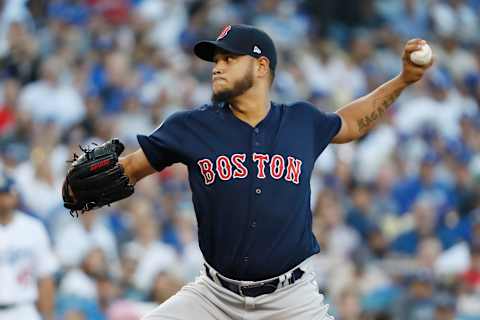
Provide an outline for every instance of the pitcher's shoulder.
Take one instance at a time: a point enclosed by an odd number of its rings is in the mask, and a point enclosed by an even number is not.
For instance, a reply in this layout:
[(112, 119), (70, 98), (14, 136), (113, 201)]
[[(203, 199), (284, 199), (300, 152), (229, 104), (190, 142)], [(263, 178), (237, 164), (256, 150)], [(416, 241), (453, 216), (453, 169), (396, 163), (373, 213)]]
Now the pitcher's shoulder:
[(166, 121), (169, 122), (182, 122), (186, 120), (188, 121), (190, 119), (199, 117), (203, 117), (214, 112), (216, 108), (214, 105), (209, 104), (205, 104), (203, 105), (194, 107), (190, 109), (179, 110), (172, 113), (166, 117)]
[(307, 110), (316, 109), (316, 107), (311, 103), (307, 101), (297, 101), (295, 102), (290, 103), (286, 104), (282, 104), (286, 107), (295, 110)]
[(298, 101), (294, 102), (285, 104), (279, 104), (280, 108), (282, 108), (285, 113), (294, 115), (298, 117), (299, 116), (307, 116), (307, 117), (311, 116), (319, 111), (314, 105), (307, 101)]

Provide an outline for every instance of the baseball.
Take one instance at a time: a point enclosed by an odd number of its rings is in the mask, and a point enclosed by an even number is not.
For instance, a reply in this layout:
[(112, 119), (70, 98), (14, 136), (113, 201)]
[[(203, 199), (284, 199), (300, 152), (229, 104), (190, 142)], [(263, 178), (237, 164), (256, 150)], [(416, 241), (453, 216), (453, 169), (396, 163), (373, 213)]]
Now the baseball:
[(414, 63), (418, 65), (422, 66), (426, 65), (430, 63), (432, 59), (432, 51), (429, 45), (427, 44), (423, 44), (420, 49), (415, 51), (410, 54), (410, 60)]

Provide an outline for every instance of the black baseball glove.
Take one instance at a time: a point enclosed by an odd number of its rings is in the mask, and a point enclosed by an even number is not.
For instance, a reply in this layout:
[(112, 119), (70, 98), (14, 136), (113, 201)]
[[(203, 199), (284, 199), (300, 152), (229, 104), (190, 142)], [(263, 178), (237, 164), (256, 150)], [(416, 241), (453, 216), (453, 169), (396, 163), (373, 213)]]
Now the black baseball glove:
[(79, 156), (75, 154), (71, 165), (62, 188), (62, 194), (65, 208), (70, 209), (70, 214), (78, 217), (78, 213), (83, 213), (112, 203), (130, 196), (134, 191), (134, 186), (130, 184), (129, 179), (124, 173), (122, 166), (118, 163), (118, 158), (124, 150), (124, 146), (117, 138), (100, 145), (81, 147), (83, 154)]

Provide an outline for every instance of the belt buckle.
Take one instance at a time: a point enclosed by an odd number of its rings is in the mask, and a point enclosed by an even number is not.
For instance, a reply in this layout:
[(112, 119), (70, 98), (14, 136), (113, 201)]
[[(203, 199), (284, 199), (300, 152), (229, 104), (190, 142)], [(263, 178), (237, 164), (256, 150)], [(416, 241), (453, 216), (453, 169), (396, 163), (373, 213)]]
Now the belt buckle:
[(262, 287), (265, 285), (265, 282), (261, 282), (257, 284), (245, 285), (239, 285), (238, 289), (239, 289), (240, 296), (244, 297), (248, 296), (243, 292), (243, 289), (250, 289)]

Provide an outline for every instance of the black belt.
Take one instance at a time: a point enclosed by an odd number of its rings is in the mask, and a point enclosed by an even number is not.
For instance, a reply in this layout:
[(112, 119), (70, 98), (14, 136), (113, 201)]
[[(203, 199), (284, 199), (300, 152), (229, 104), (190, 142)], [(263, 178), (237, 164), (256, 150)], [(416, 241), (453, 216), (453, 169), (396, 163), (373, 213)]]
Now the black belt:
[(17, 304), (0, 304), (0, 310), (7, 310), (13, 308), (17, 306)]
[[(225, 288), (241, 296), (254, 297), (260, 296), (260, 295), (273, 293), (277, 289), (280, 282), (279, 277), (266, 281), (259, 281), (256, 283), (248, 285), (240, 285), (236, 283), (230, 281), (221, 276), (217, 277), (221, 285)], [(291, 277), (288, 280), (288, 284), (292, 284), (298, 280), (304, 275), (304, 271), (299, 268), (297, 268), (292, 271)], [(206, 264), (205, 266), (206, 274), (210, 279), (214, 281), (214, 280), (211, 274), (210, 269)]]

